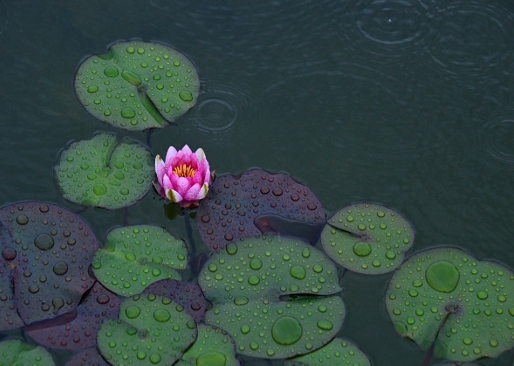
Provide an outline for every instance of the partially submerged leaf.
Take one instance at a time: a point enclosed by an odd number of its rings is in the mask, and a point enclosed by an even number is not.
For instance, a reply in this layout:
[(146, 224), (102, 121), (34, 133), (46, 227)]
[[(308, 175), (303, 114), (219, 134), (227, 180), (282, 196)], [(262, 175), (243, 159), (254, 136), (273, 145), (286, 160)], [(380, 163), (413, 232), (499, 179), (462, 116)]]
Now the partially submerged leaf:
[(145, 366), (149, 365), (164, 366), (171, 365), (179, 359), (183, 353), (195, 340), (197, 336), (197, 330), (195, 322), (182, 306), (176, 303), (169, 298), (148, 294), (140, 294), (124, 300), (121, 304), (119, 320), (105, 320), (98, 334), (98, 346), (103, 357), (110, 363), (114, 365), (126, 364), (127, 360), (131, 360), (131, 365), (138, 366)]
[(74, 355), (66, 362), (65, 366), (110, 366), (110, 364), (105, 361), (100, 354), (97, 348), (93, 347), (94, 348), (89, 348), (82, 351)]
[(325, 214), (321, 203), (309, 188), (297, 182), (284, 173), (274, 174), (259, 170), (250, 170), (239, 176), (226, 175), (217, 178), (211, 187), (207, 196), (201, 203), (197, 213), (196, 220), (202, 239), (212, 252), (216, 252), (223, 249), (231, 242), (237, 242), (240, 238), (260, 236), (264, 234), (278, 234), (288, 236), (297, 236), (302, 235), (303, 239), (316, 242), (325, 222)]
[(439, 357), (456, 361), (471, 361), (484, 357), (495, 357), (514, 346), (514, 273), (500, 264), (487, 261), (479, 261), (460, 249), (448, 247), (441, 247), (420, 252), (407, 259), (398, 269), (390, 281), (386, 296), (387, 310), (398, 333), (415, 341), (424, 350), (435, 342), (435, 354)]
[(29, 345), (17, 339), (10, 339), (0, 342), (0, 365), (12, 366), (21, 366), (25, 365), (29, 366), (54, 366), (55, 364), (52, 357), (49, 352), (40, 346)]
[(98, 243), (88, 224), (75, 214), (57, 205), (39, 202), (22, 202), (0, 208), (0, 220), (2, 227), (0, 234), (2, 256), (0, 258), (0, 268), (3, 268), (0, 301), (0, 329), (4, 330), (23, 325), (17, 317), (17, 313), (26, 324), (46, 319), (50, 319), (75, 309), (79, 303), (82, 295), (94, 284), (95, 280), (87, 272), (93, 256), (98, 247)]
[(410, 223), (398, 212), (380, 205), (368, 203), (358, 203), (346, 207), (338, 211), (327, 222), (321, 236), (322, 245), (327, 254), (338, 264), (352, 271), (367, 274), (380, 274), (392, 271), (402, 263), (406, 252), (412, 245), (414, 241), (414, 231)]
[(163, 279), (181, 279), (180, 274), (174, 269), (185, 269), (187, 265), (187, 247), (184, 241), (175, 238), (162, 228), (149, 225), (137, 225), (114, 229), (107, 235), (104, 248), (98, 250), (93, 259), (93, 270), (96, 277), (105, 287), (119, 295), (128, 296), (141, 293), (148, 285)]
[(141, 131), (150, 128), (160, 128), (177, 119), (187, 111), (196, 103), (200, 86), (199, 76), (194, 65), (187, 57), (176, 50), (164, 44), (156, 42), (144, 42), (140, 40), (118, 42), (110, 46), (108, 52), (104, 54), (90, 56), (82, 62), (76, 74), (74, 84), (77, 97), (88, 112), (95, 117), (114, 126), (129, 130)]
[(55, 178), (64, 197), (69, 200), (85, 206), (101, 207), (114, 210), (130, 205), (141, 199), (149, 191), (154, 175), (154, 165), (152, 161), (152, 155), (149, 149), (141, 144), (126, 138), (117, 143), (116, 135), (108, 133), (97, 133), (90, 139), (73, 142), (60, 154), (59, 160), (54, 168)]
[(335, 266), (323, 253), (303, 242), (286, 238), (265, 237), (245, 239), (237, 245), (233, 243), (227, 246), (225, 250), (211, 256), (204, 266), (199, 278), (199, 284), (208, 300), (213, 303), (213, 308), (206, 312), (206, 323), (218, 326), (228, 332), (236, 342), (238, 352), (250, 356), (268, 358), (285, 358), (309, 352), (320, 347), (334, 337), (342, 324), (345, 313), (344, 305), (341, 298), (335, 294), (341, 291)]
[(285, 361), (284, 366), (341, 366), (345, 365), (356, 366), (371, 366), (371, 363), (368, 357), (356, 346), (347, 340), (340, 338), (334, 338), (332, 341), (315, 351), (308, 354), (296, 357)]

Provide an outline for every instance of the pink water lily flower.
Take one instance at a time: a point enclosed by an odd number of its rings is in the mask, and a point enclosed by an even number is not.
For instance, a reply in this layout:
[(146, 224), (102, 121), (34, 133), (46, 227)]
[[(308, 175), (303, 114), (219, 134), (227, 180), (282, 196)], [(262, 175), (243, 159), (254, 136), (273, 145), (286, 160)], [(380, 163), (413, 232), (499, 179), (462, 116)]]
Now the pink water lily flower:
[(211, 176), (209, 164), (206, 158), (204, 151), (200, 148), (193, 153), (186, 144), (182, 149), (178, 151), (172, 146), (168, 149), (165, 161), (164, 162), (158, 154), (155, 159), (155, 169), (158, 180), (158, 184), (154, 184), (157, 191), (161, 196), (174, 202), (179, 203), (181, 207), (188, 208), (197, 207), (199, 200), (205, 198), (209, 189), (211, 182)]

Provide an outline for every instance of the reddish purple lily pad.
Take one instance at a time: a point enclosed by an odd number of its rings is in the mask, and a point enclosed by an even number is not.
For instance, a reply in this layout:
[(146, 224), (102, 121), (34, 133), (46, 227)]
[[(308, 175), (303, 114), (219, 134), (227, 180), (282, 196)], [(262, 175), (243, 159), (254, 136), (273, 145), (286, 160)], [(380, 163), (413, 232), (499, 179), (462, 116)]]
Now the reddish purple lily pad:
[(42, 345), (49, 348), (55, 349), (76, 350), (96, 345), (97, 333), (100, 326), (104, 318), (117, 318), (119, 312), (120, 302), (117, 296), (105, 288), (98, 281), (84, 300), (77, 308), (74, 312), (75, 318), (65, 324), (55, 326), (53, 323), (59, 318), (44, 321), (25, 328), (25, 332), (37, 342)]
[(65, 208), (52, 204), (40, 202), (21, 202), (0, 208), (0, 221), (2, 225), (0, 232), (0, 268), (2, 280), (0, 284), (0, 330), (13, 329), (14, 325), (22, 326), (18, 318), (10, 325), (10, 319), (17, 317), (12, 314), (17, 312), (25, 324), (52, 318), (73, 311), (78, 305), (83, 294), (95, 283), (95, 279), (89, 276), (88, 269), (94, 254), (99, 246), (96, 237), (85, 221)]
[(325, 222), (325, 214), (321, 203), (309, 188), (297, 182), (284, 173), (275, 174), (259, 170), (250, 170), (239, 176), (225, 175), (216, 179), (207, 196), (201, 203), (197, 213), (196, 220), (202, 239), (212, 252), (217, 252), (223, 249), (230, 243), (237, 241), (241, 238), (259, 236), (263, 234), (277, 234), (298, 237), (298, 224), (305, 224), (306, 229), (310, 227), (309, 234), (302, 234), (308, 241), (317, 240)]
[(72, 357), (66, 362), (65, 366), (112, 366), (103, 359), (96, 347), (90, 348), (83, 350)]
[(155, 295), (169, 297), (182, 306), (192, 316), (196, 323), (199, 323), (204, 317), (207, 306), (207, 302), (200, 287), (196, 284), (188, 282), (169, 279), (163, 279), (148, 286), (141, 294), (153, 294)]

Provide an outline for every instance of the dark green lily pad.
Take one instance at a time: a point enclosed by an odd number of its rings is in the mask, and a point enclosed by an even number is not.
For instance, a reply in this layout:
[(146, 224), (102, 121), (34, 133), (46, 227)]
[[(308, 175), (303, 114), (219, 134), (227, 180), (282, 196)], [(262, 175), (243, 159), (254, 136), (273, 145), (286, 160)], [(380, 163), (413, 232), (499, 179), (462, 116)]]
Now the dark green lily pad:
[(187, 247), (184, 241), (175, 238), (162, 228), (149, 225), (138, 225), (114, 229), (107, 235), (104, 247), (96, 252), (93, 259), (93, 270), (96, 277), (104, 286), (118, 295), (129, 296), (141, 293), (148, 285), (163, 279), (172, 279), (181, 280), (181, 275), (174, 269), (185, 269), (187, 265)]
[(124, 300), (121, 304), (119, 320), (105, 320), (98, 334), (98, 346), (101, 353), (108, 362), (114, 365), (126, 365), (130, 359), (130, 364), (136, 366), (145, 366), (149, 365), (164, 366), (170, 366), (179, 359), (187, 347), (194, 342), (197, 336), (196, 324), (190, 315), (186, 312), (182, 306), (176, 303), (169, 298), (148, 294), (141, 294)]
[(11, 339), (0, 342), (0, 365), (12, 366), (20, 366), (24, 365), (31, 366), (54, 366), (55, 364), (51, 355), (47, 350), (40, 346), (29, 345), (17, 339)]
[(344, 208), (335, 213), (333, 217), (328, 220), (321, 236), (322, 245), (327, 254), (338, 264), (352, 271), (367, 274), (380, 274), (392, 271), (402, 263), (406, 252), (412, 245), (414, 241), (414, 231), (410, 223), (398, 212), (376, 204), (364, 203), (359, 203)]
[(225, 331), (216, 327), (202, 324), (198, 324), (198, 336), (195, 342), (184, 354), (181, 360), (177, 362), (174, 366), (239, 366), (240, 364), (236, 357), (235, 347), (235, 343), (231, 336)]
[(437, 365), (438, 366), (484, 366), (476, 363), (460, 362), (445, 362), (445, 363)]
[(514, 273), (500, 264), (487, 261), (479, 261), (460, 249), (448, 247), (441, 247), (420, 252), (407, 259), (398, 269), (390, 281), (386, 296), (386, 303), (388, 312), (398, 333), (415, 341), (422, 349), (426, 349), (435, 342), (434, 352), (436, 356), (453, 361), (471, 361), (484, 357), (495, 357), (514, 346)]
[(345, 365), (358, 366), (370, 366), (371, 363), (368, 357), (356, 346), (347, 340), (340, 338), (335, 338), (326, 345), (311, 353), (293, 358), (285, 361), (284, 366), (341, 366)]
[(286, 358), (310, 352), (322, 346), (335, 336), (342, 324), (345, 313), (344, 305), (341, 298), (335, 294), (341, 291), (335, 266), (323, 253), (303, 242), (287, 238), (264, 237), (246, 239), (237, 245), (233, 243), (227, 246), (225, 250), (211, 256), (204, 266), (198, 281), (207, 299), (213, 303), (213, 308), (206, 312), (205, 322), (226, 330), (235, 339), (238, 352), (249, 356), (267, 358)]
[(100, 354), (97, 348), (95, 347), (93, 348), (89, 348), (82, 351), (74, 355), (66, 362), (65, 366), (110, 366), (110, 364), (105, 361)]
[(74, 84), (77, 97), (88, 112), (95, 117), (114, 126), (130, 130), (140, 131), (150, 128), (161, 128), (180, 117), (196, 103), (200, 87), (199, 76), (194, 65), (187, 57), (176, 50), (164, 44), (156, 42), (144, 42), (140, 40), (117, 42), (110, 46), (108, 52), (104, 54), (90, 56), (82, 62), (76, 74)]
[(94, 254), (98, 247), (98, 243), (92, 231), (83, 219), (62, 207), (44, 202), (21, 202), (0, 208), (0, 252), (0, 267), (3, 271), (0, 286), (0, 329), (5, 330), (21, 326), (20, 318), (27, 324), (55, 317), (73, 310), (77, 307), (83, 294), (94, 284), (95, 280), (89, 276), (88, 269)]
[(139, 143), (126, 138), (117, 143), (116, 135), (108, 133), (98, 133), (92, 138), (71, 143), (66, 149), (62, 151), (59, 160), (54, 168), (55, 177), (62, 194), (68, 200), (87, 206), (94, 206), (114, 210), (130, 205), (141, 199), (149, 191), (154, 175), (154, 165), (150, 150)]

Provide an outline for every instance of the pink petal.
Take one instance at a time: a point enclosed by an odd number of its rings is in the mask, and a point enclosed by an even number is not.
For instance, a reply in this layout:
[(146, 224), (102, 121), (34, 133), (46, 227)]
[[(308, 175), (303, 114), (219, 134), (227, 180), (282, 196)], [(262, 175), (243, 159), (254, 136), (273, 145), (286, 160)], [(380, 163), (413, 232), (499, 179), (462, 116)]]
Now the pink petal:
[(204, 198), (207, 194), (209, 189), (207, 183), (203, 184), (197, 195), (196, 200), (200, 200)]
[(174, 186), (170, 180), (169, 176), (164, 174), (162, 184), (163, 189), (167, 190), (173, 188)]
[(185, 200), (190, 201), (194, 201), (198, 195), (199, 190), (200, 192), (201, 187), (199, 184), (195, 184), (187, 191), (184, 197)]
[(177, 192), (181, 194), (181, 196), (184, 196), (189, 188), (190, 188), (190, 184), (187, 178), (181, 177), (179, 177), (177, 181), (177, 185), (173, 187), (175, 188)]
[(156, 173), (158, 180), (160, 184), (163, 184), (163, 178), (165, 174), (165, 166), (162, 160), (160, 160), (160, 164), (156, 164)]
[(203, 179), (203, 175), (201, 171), (197, 171), (191, 180), (191, 183), (194, 184), (200, 184), (200, 186), (203, 182), (204, 184)]
[(166, 195), (168, 199), (175, 203), (179, 203), (179, 202), (183, 201), (183, 197), (176, 191), (172, 189), (168, 189), (167, 191), (166, 189)]
[(166, 162), (167, 162), (173, 159), (177, 154), (177, 150), (172, 146), (170, 146), (167, 152), (166, 159), (165, 158)]
[(192, 152), (188, 145), (186, 144), (181, 150), (183, 153), (188, 155), (192, 154)]
[(202, 148), (198, 148), (195, 153), (195, 154), (197, 157), (199, 162), (200, 162), (206, 158), (205, 154)]

